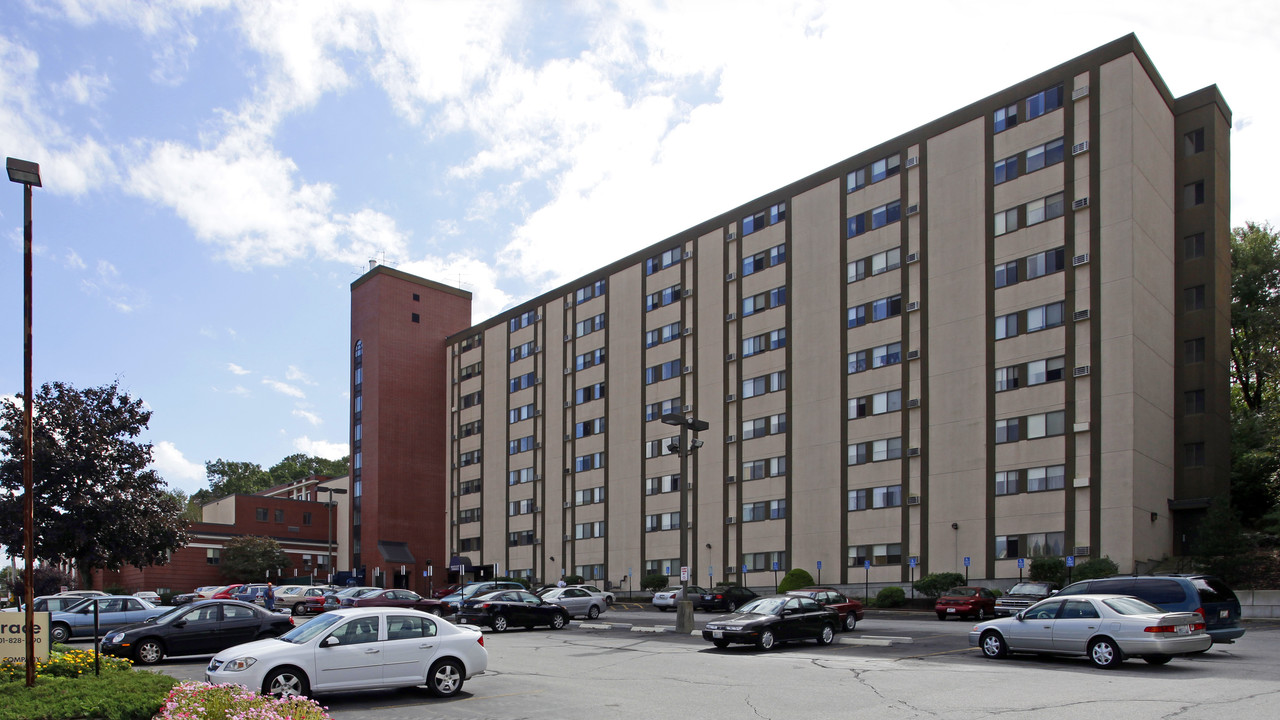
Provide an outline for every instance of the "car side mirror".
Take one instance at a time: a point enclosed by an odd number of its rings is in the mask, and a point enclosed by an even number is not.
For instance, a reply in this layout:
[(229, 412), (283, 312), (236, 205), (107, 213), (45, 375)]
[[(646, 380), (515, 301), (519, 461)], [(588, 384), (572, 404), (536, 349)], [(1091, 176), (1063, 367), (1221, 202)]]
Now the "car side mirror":
[(341, 642), (338, 637), (331, 635), (324, 639), (321, 643), (321, 647), (328, 647), (341, 644)]
[(187, 625), (187, 621), (184, 619), (182, 620), (178, 620), (177, 622), (173, 623), (172, 627), (181, 629)]
[(1016, 620), (1020, 622), (1025, 621), (1025, 611), (1021, 611), (1015, 615)]

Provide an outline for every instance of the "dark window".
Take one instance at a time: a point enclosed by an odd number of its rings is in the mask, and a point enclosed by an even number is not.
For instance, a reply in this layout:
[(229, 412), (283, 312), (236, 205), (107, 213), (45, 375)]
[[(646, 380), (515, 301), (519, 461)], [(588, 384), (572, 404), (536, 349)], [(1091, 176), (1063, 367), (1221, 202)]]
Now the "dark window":
[(1184, 259), (1193, 259), (1205, 256), (1205, 237), (1204, 233), (1196, 233), (1183, 238)]
[(1184, 342), (1184, 363), (1195, 363), (1204, 362), (1205, 358), (1205, 338), (1195, 338)]
[(413, 313), (411, 316), (411, 321), (414, 323), (419, 323), (420, 321), (420, 317), (418, 313)]
[(1205, 203), (1205, 190), (1203, 181), (1198, 181), (1184, 186), (1183, 193), (1183, 207), (1189, 207), (1197, 206)]
[(1184, 413), (1189, 415), (1194, 414), (1201, 414), (1205, 412), (1205, 390), (1201, 389), (1184, 392)]
[(1188, 156), (1200, 153), (1204, 150), (1204, 128), (1198, 128), (1189, 132), (1184, 135), (1184, 154)]
[(283, 509), (276, 509), (274, 512), (274, 521), (278, 523), (284, 522), (284, 514), (285, 514)]
[(1200, 310), (1205, 308), (1205, 285), (1199, 285), (1184, 289), (1184, 309), (1187, 311)]
[(302, 515), (302, 524), (305, 526), (310, 526), (312, 521), (312, 514), (309, 512), (304, 512)]
[(256, 520), (264, 522), (268, 521), (268, 512), (267, 508), (256, 508), (255, 512)]
[(1201, 467), (1206, 464), (1205, 457), (1205, 444), (1202, 442), (1184, 444), (1184, 465), (1187, 467)]
[(413, 301), (417, 302), (420, 301), (420, 296), (417, 292), (412, 295)]

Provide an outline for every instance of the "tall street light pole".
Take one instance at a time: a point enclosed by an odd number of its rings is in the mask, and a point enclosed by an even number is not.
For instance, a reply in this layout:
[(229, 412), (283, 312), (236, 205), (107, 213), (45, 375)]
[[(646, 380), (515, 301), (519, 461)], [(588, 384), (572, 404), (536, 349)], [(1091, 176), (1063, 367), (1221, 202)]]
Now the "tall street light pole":
[(26, 639), (26, 687), (33, 687), (36, 678), (34, 632), (34, 573), (33, 566), (34, 544), (33, 437), (32, 299), (33, 295), (32, 210), (32, 187), (42, 187), (38, 164), (10, 157), (6, 163), (9, 180), (24, 185), (24, 383), (23, 452), (22, 467), (24, 486), (24, 592)]
[[(661, 417), (661, 423), (679, 427), (680, 433), (678, 440), (667, 447), (680, 455), (680, 491), (681, 497), (680, 526), (681, 599), (677, 605), (676, 633), (689, 635), (693, 628), (693, 613), (692, 602), (687, 598), (688, 578), (692, 570), (689, 566), (690, 551), (689, 524), (689, 455), (703, 443), (695, 437), (697, 432), (706, 430), (710, 427), (708, 422), (669, 412)], [(688, 441), (688, 434), (691, 430), (695, 436), (691, 445)]]
[(333, 509), (334, 505), (333, 494), (347, 494), (349, 490), (328, 486), (317, 485), (315, 490), (328, 492), (329, 496), (326, 503), (327, 513), (327, 530), (328, 534), (327, 547), (327, 551), (328, 555), (327, 560), (329, 575), (329, 582), (332, 583), (334, 575), (333, 528)]

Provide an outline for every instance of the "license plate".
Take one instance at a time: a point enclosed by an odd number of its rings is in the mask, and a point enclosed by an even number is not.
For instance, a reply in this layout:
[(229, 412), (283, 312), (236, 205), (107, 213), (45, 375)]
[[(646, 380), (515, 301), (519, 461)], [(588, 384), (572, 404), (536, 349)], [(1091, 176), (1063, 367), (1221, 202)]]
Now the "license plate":
[(1229, 617), (1229, 610), (1225, 609), (1219, 611), (1219, 618), (1223, 618), (1224, 619)]
[(712, 632), (712, 637), (718, 639), (722, 639), (724, 635), (722, 631), (717, 630)]
[(956, 608), (952, 607), (951, 608), (947, 608), (947, 612), (950, 613), (954, 613), (956, 612)]
[(459, 618), (458, 621), (459, 624), (467, 624), (467, 619), (463, 618)]
[(1176, 634), (1190, 634), (1191, 630), (1190, 625), (1180, 625), (1176, 627)]

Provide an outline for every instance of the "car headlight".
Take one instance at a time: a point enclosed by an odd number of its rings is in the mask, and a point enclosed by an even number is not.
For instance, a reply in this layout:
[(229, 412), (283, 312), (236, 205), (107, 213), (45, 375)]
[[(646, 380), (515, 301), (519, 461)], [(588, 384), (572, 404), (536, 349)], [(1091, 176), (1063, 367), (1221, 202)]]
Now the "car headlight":
[(107, 637), (107, 642), (114, 644), (118, 644), (124, 640), (125, 634), (121, 632), (122, 633), (116, 633)]
[(250, 657), (242, 657), (230, 660), (224, 665), (222, 669), (227, 672), (237, 672), (246, 670), (256, 663), (256, 658)]

